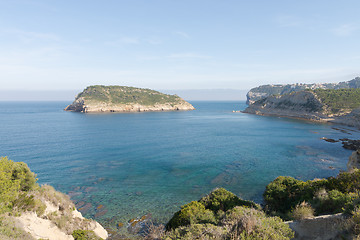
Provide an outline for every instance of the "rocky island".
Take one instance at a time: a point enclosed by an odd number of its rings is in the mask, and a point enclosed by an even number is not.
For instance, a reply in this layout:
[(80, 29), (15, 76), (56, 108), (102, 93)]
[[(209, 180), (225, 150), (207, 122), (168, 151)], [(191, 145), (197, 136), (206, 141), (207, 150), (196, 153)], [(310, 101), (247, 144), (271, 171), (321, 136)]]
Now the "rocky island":
[(172, 95), (164, 94), (154, 90), (122, 86), (110, 86), (96, 85), (94, 86), (90, 86), (76, 96), (75, 101), (64, 109), (66, 111), (71, 111), (89, 113), (123, 112), (133, 112), (156, 111), (167, 111), (190, 110), (196, 109), (192, 105), (176, 95)]
[(273, 95), (260, 99), (249, 105), (249, 107), (242, 112), (260, 115), (277, 116), (306, 119), (314, 121), (338, 123), (360, 128), (360, 89), (348, 88), (350, 89), (340, 89), (336, 90), (332, 89), (319, 89), (311, 90), (311, 89), (280, 95)]

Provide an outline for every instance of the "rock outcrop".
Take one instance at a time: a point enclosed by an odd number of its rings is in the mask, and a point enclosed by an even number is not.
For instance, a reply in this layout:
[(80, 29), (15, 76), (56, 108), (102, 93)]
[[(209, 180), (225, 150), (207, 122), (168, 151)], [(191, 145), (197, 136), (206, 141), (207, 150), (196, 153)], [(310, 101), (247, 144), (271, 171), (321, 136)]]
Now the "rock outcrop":
[(82, 92), (78, 94), (74, 102), (65, 108), (66, 111), (71, 111), (89, 113), (121, 112), (134, 112), (157, 111), (167, 111), (190, 110), (196, 109), (192, 105), (176, 95), (168, 95), (153, 90), (130, 87), (116, 86), (89, 86)]
[(317, 121), (325, 121), (328, 117), (323, 112), (323, 104), (316, 98), (315, 94), (309, 91), (303, 91), (299, 92), (295, 92), (291, 94), (281, 95), (275, 95), (256, 101), (242, 112), (255, 114), (260, 115), (277, 116), (281, 116), (307, 119)]
[(353, 109), (347, 108), (341, 109), (335, 112), (332, 109), (324, 100), (319, 97), (315, 91), (311, 91), (305, 90), (306, 91), (293, 92), (289, 94), (279, 95), (273, 95), (259, 100), (249, 105), (243, 112), (260, 115), (273, 116), (296, 118), (321, 122), (329, 122), (356, 127), (360, 127), (360, 108)]
[(357, 150), (356, 152), (355, 150), (349, 158), (347, 165), (348, 171), (351, 172), (355, 170), (353, 169), (360, 169), (360, 150)]
[(303, 220), (297, 221), (291, 221), (287, 222), (290, 228), (295, 232), (295, 236), (294, 240), (324, 240), (341, 239), (340, 235), (344, 232), (344, 222), (346, 221), (346, 217), (342, 214), (335, 214), (333, 215), (325, 215), (309, 218)]
[(327, 83), (321, 84), (317, 83), (311, 84), (302, 84), (302, 83), (278, 85), (264, 85), (257, 87), (251, 89), (247, 94), (247, 104), (250, 105), (259, 100), (267, 97), (273, 95), (282, 95), (300, 91), (307, 89), (319, 89), (317, 88), (326, 89), (341, 89), (356, 88), (360, 88), (360, 77), (356, 77), (355, 79), (346, 82), (334, 83)]

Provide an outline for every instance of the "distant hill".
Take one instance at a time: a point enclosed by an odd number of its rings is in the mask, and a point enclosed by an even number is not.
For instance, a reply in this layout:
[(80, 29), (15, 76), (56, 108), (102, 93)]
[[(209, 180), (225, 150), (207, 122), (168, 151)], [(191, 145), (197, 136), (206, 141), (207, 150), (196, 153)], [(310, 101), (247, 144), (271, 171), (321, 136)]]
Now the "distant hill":
[(280, 95), (273, 95), (260, 99), (249, 105), (250, 106), (243, 111), (246, 113), (250, 113), (260, 115), (264, 115), (288, 117), (306, 119), (316, 121), (339, 123), (357, 127), (360, 127), (360, 89), (349, 88), (347, 89), (322, 89), (306, 90)]
[(360, 88), (360, 77), (357, 77), (349, 81), (337, 83), (329, 83), (319, 84), (321, 83), (307, 84), (298, 83), (294, 84), (276, 85), (262, 85), (258, 87), (252, 88), (247, 94), (247, 104), (251, 104), (260, 99), (273, 95), (280, 95), (287, 94), (300, 91), (307, 89), (336, 89)]
[(65, 108), (66, 111), (72, 111), (89, 113), (92, 112), (132, 112), (155, 111), (165, 111), (188, 110), (193, 110), (194, 108), (192, 105), (176, 95), (172, 95), (164, 94), (154, 90), (131, 87), (123, 86), (110, 86), (96, 85), (87, 87), (85, 90), (77, 95), (74, 102)]
[(239, 89), (179, 89), (174, 90), (162, 90), (160, 91), (169, 94), (177, 94), (186, 100), (199, 101), (242, 101), (246, 100), (246, 94), (249, 90)]

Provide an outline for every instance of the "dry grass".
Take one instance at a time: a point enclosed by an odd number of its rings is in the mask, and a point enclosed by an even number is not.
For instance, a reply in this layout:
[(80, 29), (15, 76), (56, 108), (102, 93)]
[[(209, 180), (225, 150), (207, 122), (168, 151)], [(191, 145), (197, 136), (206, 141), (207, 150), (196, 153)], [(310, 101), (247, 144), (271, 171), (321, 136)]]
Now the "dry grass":
[(2, 215), (0, 218), (0, 239), (3, 240), (34, 240), (34, 239), (30, 234), (26, 232), (18, 226), (16, 226), (16, 224), (14, 220), (10, 216)]
[(160, 240), (164, 238), (165, 234), (165, 226), (161, 224), (162, 225), (154, 225), (152, 222), (147, 225), (147, 232), (144, 238), (146, 240)]
[(308, 218), (314, 217), (314, 210), (309, 204), (304, 201), (300, 204), (298, 204), (292, 212), (291, 214), (292, 218), (296, 220), (300, 220)]

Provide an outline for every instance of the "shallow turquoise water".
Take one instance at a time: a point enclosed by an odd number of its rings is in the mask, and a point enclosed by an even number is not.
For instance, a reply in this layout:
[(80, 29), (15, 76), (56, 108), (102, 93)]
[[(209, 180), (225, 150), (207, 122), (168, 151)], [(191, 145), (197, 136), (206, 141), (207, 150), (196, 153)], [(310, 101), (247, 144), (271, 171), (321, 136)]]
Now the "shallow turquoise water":
[[(85, 114), (62, 111), (67, 102), (0, 102), (0, 154), (16, 161), (24, 161), (38, 174), (39, 182), (51, 184), (59, 190), (70, 194), (79, 207), (88, 204), (82, 210), (85, 216), (94, 218), (105, 224), (113, 224), (151, 213), (154, 221), (165, 222), (183, 204), (192, 200), (196, 200), (216, 187), (223, 187), (246, 199), (254, 200), (261, 203), (263, 190), (267, 184), (279, 175), (289, 175), (303, 180), (336, 175), (341, 170), (345, 170), (348, 157), (352, 151), (343, 149), (340, 143), (329, 143), (319, 139), (323, 137), (360, 139), (360, 134), (357, 130), (345, 127), (347, 133), (333, 129), (334, 125), (309, 123), (303, 121), (250, 115), (241, 113), (233, 113), (232, 110), (243, 110), (246, 106), (244, 102), (192, 102), (197, 110), (186, 112), (168, 112), (113, 114)], [(100, 210), (96, 210), (99, 204), (105, 205)]]

